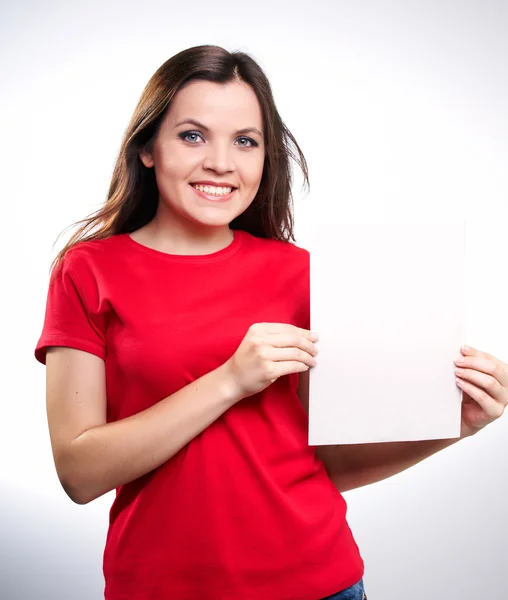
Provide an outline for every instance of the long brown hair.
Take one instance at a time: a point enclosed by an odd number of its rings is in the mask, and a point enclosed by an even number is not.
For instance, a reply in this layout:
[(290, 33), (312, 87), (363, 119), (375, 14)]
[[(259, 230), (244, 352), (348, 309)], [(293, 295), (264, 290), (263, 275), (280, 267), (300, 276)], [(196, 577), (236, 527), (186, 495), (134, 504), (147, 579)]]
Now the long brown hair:
[(293, 200), (291, 188), (293, 177), (290, 160), (294, 160), (303, 172), (305, 188), (310, 187), (306, 160), (295, 139), (283, 122), (276, 108), (269, 81), (261, 68), (248, 54), (236, 51), (230, 52), (215, 45), (202, 45), (183, 50), (162, 64), (150, 79), (141, 96), (123, 138), (112, 176), (107, 199), (102, 207), (90, 216), (74, 224), (81, 225), (54, 259), (52, 266), (59, 263), (69, 249), (79, 242), (106, 238), (116, 234), (133, 232), (151, 221), (156, 213), (159, 198), (154, 169), (145, 167), (139, 156), (140, 149), (151, 150), (161, 124), (175, 94), (192, 80), (204, 80), (224, 84), (233, 81), (242, 81), (250, 85), (256, 94), (262, 111), (266, 153), (261, 182), (255, 198), (249, 207), (231, 222), (230, 228), (244, 230), (258, 237), (294, 241), (293, 224)]

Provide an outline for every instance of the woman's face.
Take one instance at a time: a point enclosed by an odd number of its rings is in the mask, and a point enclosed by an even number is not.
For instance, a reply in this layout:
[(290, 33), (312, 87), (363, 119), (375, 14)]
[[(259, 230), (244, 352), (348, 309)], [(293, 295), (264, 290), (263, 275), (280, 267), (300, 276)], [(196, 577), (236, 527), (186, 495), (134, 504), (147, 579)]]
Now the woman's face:
[[(177, 92), (162, 123), (151, 153), (144, 151), (140, 152), (140, 158), (146, 167), (154, 167), (159, 193), (159, 204), (157, 217), (175, 225), (175, 220), (184, 226), (190, 222), (201, 226), (228, 227), (231, 221), (246, 210), (255, 197), (261, 181), (265, 155), (262, 115), (256, 95), (250, 86), (241, 82), (232, 82), (224, 85), (205, 81), (193, 81)], [(205, 197), (197, 192), (193, 185), (205, 181), (227, 184), (236, 188), (230, 196), (221, 201), (220, 196)], [(221, 194), (229, 190), (211, 190)], [(189, 118), (201, 124), (186, 122)]]

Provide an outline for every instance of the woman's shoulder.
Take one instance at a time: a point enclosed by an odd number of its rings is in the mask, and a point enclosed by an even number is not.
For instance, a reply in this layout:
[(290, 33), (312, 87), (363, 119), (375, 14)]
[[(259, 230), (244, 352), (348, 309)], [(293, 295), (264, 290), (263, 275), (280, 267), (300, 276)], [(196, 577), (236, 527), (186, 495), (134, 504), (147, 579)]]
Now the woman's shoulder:
[(115, 234), (104, 238), (96, 239), (87, 239), (76, 242), (65, 254), (65, 258), (68, 262), (91, 257), (109, 256), (113, 252), (120, 251), (120, 242), (124, 234)]
[(105, 266), (118, 264), (118, 259), (119, 255), (122, 251), (121, 246), (121, 235), (113, 235), (106, 238), (97, 239), (81, 240), (72, 245), (65, 253), (62, 260), (58, 265), (69, 269), (79, 275), (84, 272), (92, 272)]

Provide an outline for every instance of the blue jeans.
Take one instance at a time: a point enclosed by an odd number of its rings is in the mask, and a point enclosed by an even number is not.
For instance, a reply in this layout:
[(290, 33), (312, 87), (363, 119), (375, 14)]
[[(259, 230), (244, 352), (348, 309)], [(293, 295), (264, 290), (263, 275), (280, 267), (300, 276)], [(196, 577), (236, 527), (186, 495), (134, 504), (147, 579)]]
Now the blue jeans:
[(342, 591), (327, 597), (321, 600), (367, 600), (364, 588), (363, 579), (356, 584)]

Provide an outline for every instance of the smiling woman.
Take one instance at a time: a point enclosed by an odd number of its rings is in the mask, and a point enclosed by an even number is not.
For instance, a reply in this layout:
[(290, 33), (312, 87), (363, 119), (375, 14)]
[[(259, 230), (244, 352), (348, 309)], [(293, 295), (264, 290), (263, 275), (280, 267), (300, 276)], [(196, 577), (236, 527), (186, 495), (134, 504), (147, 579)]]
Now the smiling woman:
[(209, 45), (187, 49), (166, 61), (148, 82), (125, 134), (104, 208), (88, 218), (57, 257), (49, 287), (44, 327), (34, 354), (47, 368), (47, 413), (55, 465), (64, 490), (75, 503), (85, 504), (116, 488), (103, 560), (106, 600), (212, 599), (313, 600), (326, 597), (354, 600), (363, 598), (363, 561), (346, 520), (346, 504), (308, 440), (303, 374), (315, 365), (317, 335), (310, 331), (310, 252), (293, 244), (291, 159), (298, 161), (308, 186), (305, 158), (278, 114), (267, 78), (252, 57)]

